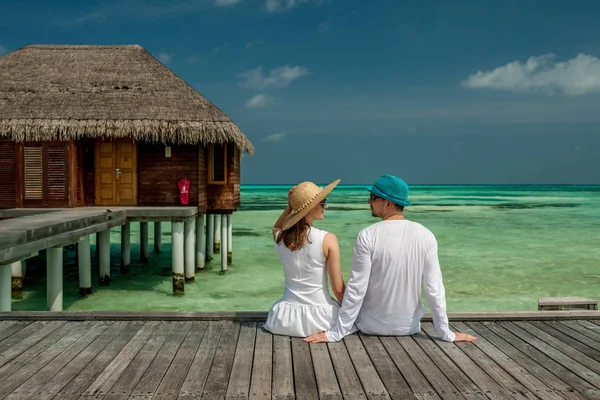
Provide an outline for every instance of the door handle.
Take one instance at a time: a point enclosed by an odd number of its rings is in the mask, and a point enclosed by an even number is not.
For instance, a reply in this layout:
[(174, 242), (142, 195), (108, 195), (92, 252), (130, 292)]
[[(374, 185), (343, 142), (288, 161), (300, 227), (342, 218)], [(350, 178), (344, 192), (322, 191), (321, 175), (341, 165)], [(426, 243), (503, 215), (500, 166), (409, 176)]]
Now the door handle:
[(116, 168), (115, 173), (115, 180), (118, 181), (120, 180), (121, 174), (120, 169), (118, 168)]

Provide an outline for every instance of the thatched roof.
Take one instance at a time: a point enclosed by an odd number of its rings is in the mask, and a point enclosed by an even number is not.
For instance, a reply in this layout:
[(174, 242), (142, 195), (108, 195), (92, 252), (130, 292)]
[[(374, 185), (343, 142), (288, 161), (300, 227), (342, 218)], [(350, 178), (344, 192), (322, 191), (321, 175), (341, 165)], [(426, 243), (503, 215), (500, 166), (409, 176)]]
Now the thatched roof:
[(199, 144), (233, 142), (251, 155), (254, 150), (250, 141), (224, 113), (138, 45), (116, 46), (72, 46), (34, 45), (17, 50), (0, 57), (0, 136), (18, 141), (74, 140), (85, 137), (131, 138), (137, 140), (182, 144)]

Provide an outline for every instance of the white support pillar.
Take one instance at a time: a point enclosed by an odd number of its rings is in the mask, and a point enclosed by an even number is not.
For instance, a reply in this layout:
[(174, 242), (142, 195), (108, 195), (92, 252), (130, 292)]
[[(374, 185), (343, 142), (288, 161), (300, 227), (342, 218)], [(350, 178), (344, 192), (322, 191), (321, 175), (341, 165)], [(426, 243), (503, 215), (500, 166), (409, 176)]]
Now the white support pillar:
[(154, 253), (159, 254), (161, 251), (162, 238), (161, 235), (162, 232), (161, 227), (161, 222), (155, 220), (154, 225)]
[(89, 234), (81, 238), (77, 245), (78, 253), (78, 260), (79, 282), (79, 295), (87, 295), (92, 293), (91, 282), (91, 258), (90, 239)]
[(221, 243), (222, 219), (221, 215), (217, 214), (215, 216), (215, 223), (214, 244), (214, 254), (219, 254), (221, 249)]
[(184, 222), (184, 261), (185, 279), (185, 283), (189, 283), (195, 281), (195, 219), (190, 219)]
[(221, 271), (224, 272), (228, 270), (227, 261), (227, 241), (228, 233), (227, 215), (223, 214), (225, 215), (221, 215), (221, 237), (225, 239), (221, 244)]
[(214, 249), (214, 228), (215, 214), (208, 214), (207, 217), (206, 240), (206, 261), (209, 262), (213, 259)]
[(63, 311), (63, 248), (60, 247), (47, 248), (47, 309), (50, 311)]
[(110, 229), (99, 232), (99, 246), (100, 250), (99, 259), (99, 279), (100, 285), (109, 285), (111, 280), (110, 273)]
[(205, 265), (206, 244), (205, 229), (204, 218), (204, 214), (199, 214), (196, 218), (196, 270), (199, 271), (204, 269)]
[(145, 263), (149, 261), (148, 240), (148, 222), (140, 222), (140, 258), (141, 262)]
[(124, 225), (121, 226), (121, 269), (124, 271), (129, 271), (131, 262), (131, 252), (130, 248), (131, 234), (130, 235), (131, 229), (131, 225), (128, 220)]
[(23, 299), (23, 278), (24, 280), (23, 271), (23, 266), (21, 261), (11, 263), (11, 284), (12, 298), (17, 299)]
[(232, 265), (232, 214), (227, 214), (227, 261), (228, 265)]
[(184, 227), (184, 222), (172, 222), (172, 271), (173, 293), (175, 295), (184, 295), (184, 233), (183, 235)]
[(4, 312), (11, 311), (11, 264), (0, 265), (0, 312)]

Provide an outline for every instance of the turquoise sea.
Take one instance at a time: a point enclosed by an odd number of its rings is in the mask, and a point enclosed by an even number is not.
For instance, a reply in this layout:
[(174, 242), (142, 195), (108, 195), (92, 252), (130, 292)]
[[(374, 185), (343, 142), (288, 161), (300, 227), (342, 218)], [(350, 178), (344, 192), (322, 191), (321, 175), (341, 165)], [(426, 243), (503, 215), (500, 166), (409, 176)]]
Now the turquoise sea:
[[(406, 218), (422, 223), (436, 235), (447, 297), (448, 311), (498, 311), (537, 310), (537, 297), (560, 296), (579, 296), (600, 299), (600, 186), (412, 186), (410, 196), (411, 206), (405, 210)], [(283, 292), (283, 272), (270, 235), (271, 226), (285, 207), (289, 186), (241, 186), (242, 208), (233, 215), (233, 263), (226, 274), (220, 274), (220, 258), (217, 254), (204, 271), (196, 273), (196, 282), (185, 286), (185, 296), (173, 297), (170, 274), (170, 227), (163, 223), (163, 251), (159, 254), (150, 253), (151, 261), (147, 264), (139, 264), (138, 224), (132, 224), (132, 270), (123, 276), (120, 272), (119, 229), (112, 229), (112, 284), (103, 288), (93, 281), (93, 294), (83, 298), (78, 297), (77, 271), (73, 251), (65, 250), (65, 277), (64, 290), (65, 310), (256, 311), (265, 311)], [(370, 215), (365, 186), (338, 186), (328, 197), (329, 206), (324, 221), (318, 221), (315, 226), (337, 234), (340, 244), (344, 278), (348, 280), (353, 243), (359, 230), (377, 220)], [(29, 260), (23, 300), (13, 300), (13, 310), (44, 310), (46, 305), (44, 257)], [(149, 228), (151, 251), (153, 229)], [(93, 276), (97, 276), (97, 265), (93, 266)]]

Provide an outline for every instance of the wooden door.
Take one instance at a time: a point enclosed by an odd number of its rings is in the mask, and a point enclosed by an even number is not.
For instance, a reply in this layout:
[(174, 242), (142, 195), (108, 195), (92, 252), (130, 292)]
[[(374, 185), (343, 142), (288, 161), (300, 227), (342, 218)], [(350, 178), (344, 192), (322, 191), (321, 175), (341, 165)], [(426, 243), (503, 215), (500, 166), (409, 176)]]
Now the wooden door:
[(97, 141), (95, 151), (95, 189), (96, 199), (95, 204), (103, 206), (116, 205), (122, 206), (137, 205), (137, 147), (135, 143), (130, 141)]

